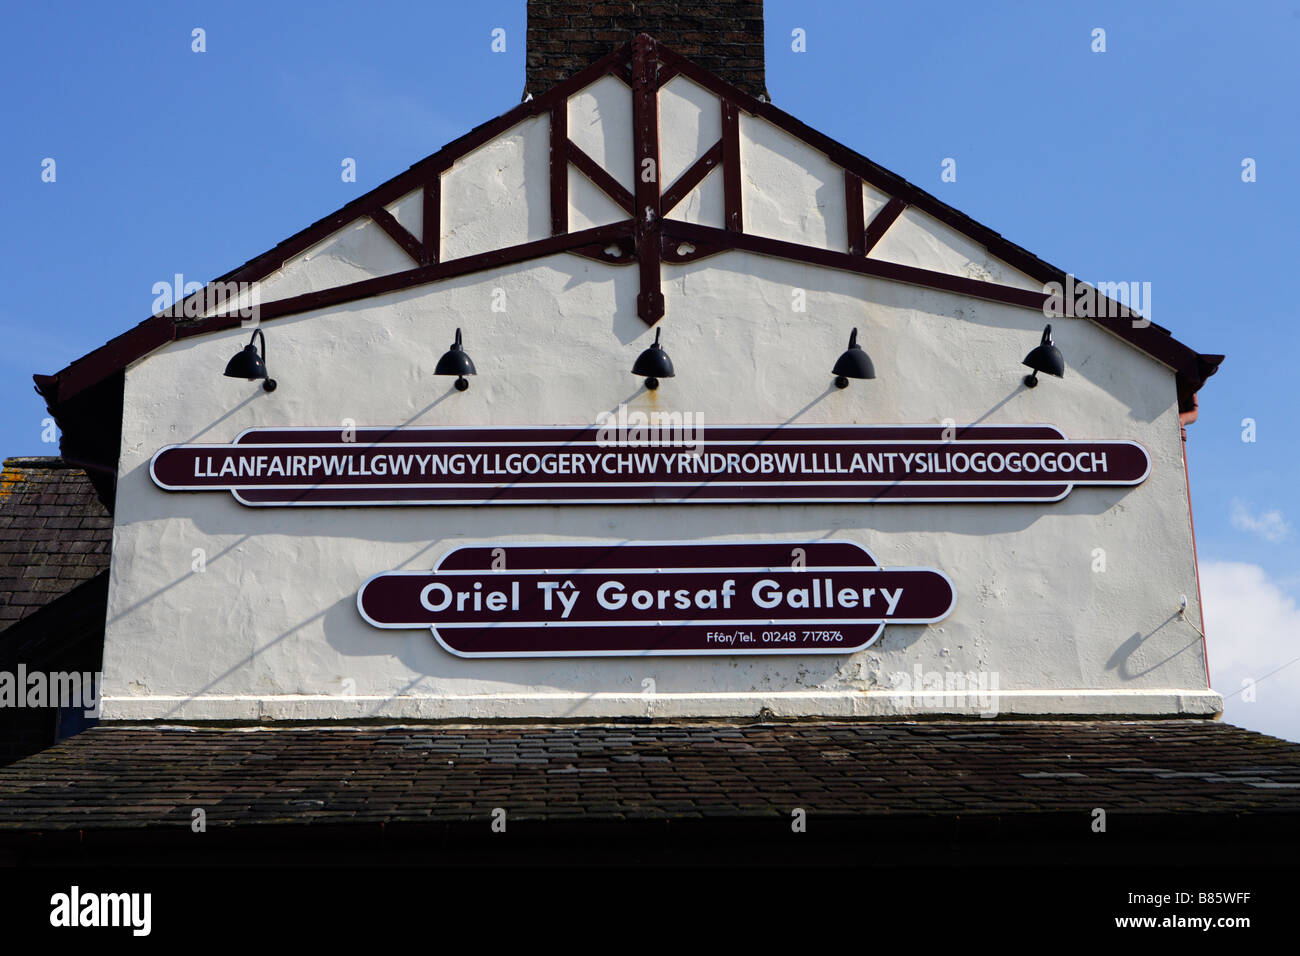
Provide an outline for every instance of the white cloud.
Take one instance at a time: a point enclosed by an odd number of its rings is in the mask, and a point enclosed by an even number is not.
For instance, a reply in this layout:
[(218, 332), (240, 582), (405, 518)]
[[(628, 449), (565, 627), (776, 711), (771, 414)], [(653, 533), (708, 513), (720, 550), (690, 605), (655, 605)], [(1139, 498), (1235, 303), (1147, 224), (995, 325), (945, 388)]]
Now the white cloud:
[[(1236, 725), (1291, 740), (1300, 741), (1300, 659), (1300, 608), (1259, 565), (1235, 562), (1205, 561), (1200, 564), (1201, 586), (1206, 618), (1206, 631), (1212, 687), (1225, 697), (1225, 720)], [(1250, 689), (1243, 689), (1243, 681), (1254, 681), (1254, 701), (1249, 701)]]
[(1248, 531), (1258, 534), (1270, 542), (1278, 542), (1287, 538), (1291, 532), (1291, 527), (1279, 510), (1273, 510), (1253, 515), (1246, 504), (1237, 498), (1232, 503), (1231, 523), (1238, 530)]

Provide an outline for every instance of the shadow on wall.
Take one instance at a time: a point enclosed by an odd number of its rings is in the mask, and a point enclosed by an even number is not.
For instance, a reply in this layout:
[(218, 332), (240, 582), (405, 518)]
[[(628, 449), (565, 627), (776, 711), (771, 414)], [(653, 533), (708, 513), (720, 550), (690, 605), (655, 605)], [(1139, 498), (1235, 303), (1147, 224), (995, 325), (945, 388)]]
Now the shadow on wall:
[[(1044, 502), (988, 504), (947, 504), (941, 508), (904, 504), (732, 505), (711, 510), (710, 518), (718, 527), (708, 533), (719, 536), (751, 532), (806, 534), (834, 530), (875, 530), (891, 533), (935, 531), (980, 536), (1021, 531), (1052, 515), (1101, 515), (1141, 487), (1098, 487), (1074, 488), (1064, 499), (1044, 508)], [(154, 507), (137, 511), (132, 523), (176, 518), (179, 509), (171, 497), (189, 496), (197, 501), (229, 503), (229, 507), (196, 508), (188, 514), (198, 531), (212, 535), (250, 535), (265, 524), (267, 511), (275, 512), (274, 532), (282, 535), (337, 537), (392, 543), (427, 542), (402, 565), (407, 566), (432, 546), (427, 520), (373, 520), (380, 511), (402, 519), (415, 515), (437, 515), (440, 527), (457, 529), (445, 537), (467, 538), (466, 529), (473, 527), (476, 538), (498, 533), (484, 517), (484, 506), (458, 506), (346, 508), (251, 508), (237, 504), (228, 491), (165, 492), (155, 488), (145, 461), (122, 477), (125, 482), (140, 482), (157, 492), (141, 498)], [(560, 530), (565, 534), (614, 539), (674, 540), (695, 537), (699, 527), (691, 505), (681, 505), (680, 520), (665, 520), (665, 505), (650, 503), (638, 507), (587, 505), (563, 508), (563, 528), (558, 528), (554, 511), (520, 506), (501, 506), (496, 524), (515, 535), (548, 535)], [(793, 424), (836, 391), (828, 386), (782, 424)], [(450, 386), (445, 393), (394, 427), (407, 427), (456, 393)], [(982, 423), (1026, 389), (1022, 384), (969, 424)], [(642, 386), (628, 395), (625, 402), (645, 393)]]
[[(220, 562), (263, 529), (287, 538), (352, 540), (362, 544), (407, 545), (400, 560), (360, 573), (355, 585), (378, 571), (432, 567), (448, 547), (469, 540), (548, 537), (559, 533), (578, 539), (609, 541), (612, 547), (624, 541), (785, 535), (794, 538), (830, 538), (846, 532), (874, 531), (889, 535), (934, 532), (984, 538), (1021, 532), (1038, 522), (1066, 515), (1106, 514), (1135, 488), (1077, 488), (1066, 499), (1044, 508), (1043, 504), (914, 506), (904, 505), (740, 505), (706, 510), (706, 527), (700, 527), (701, 512), (689, 506), (577, 506), (561, 509), (498, 507), (256, 509), (240, 505), (226, 492), (156, 492), (137, 499), (150, 508), (135, 515), (135, 521), (157, 521), (185, 515), (200, 533), (236, 539), (208, 561)], [(318, 622), (330, 646), (345, 657), (393, 656), (415, 675), (408, 689), (426, 677), (510, 683), (521, 673), (518, 660), (466, 660), (447, 653), (427, 630), (385, 631), (358, 627), (354, 590), (255, 648), (201, 688), (193, 697), (220, 690), (219, 684)], [(800, 657), (798, 687), (841, 686), (857, 679), (840, 656)], [(768, 661), (709, 659), (709, 669), (744, 668), (754, 675), (757, 690), (788, 690), (789, 685), (775, 686), (782, 670)], [(620, 669), (592, 667), (599, 692), (637, 692), (635, 658), (621, 658)], [(571, 661), (530, 665), (526, 687), (572, 686)], [(1144, 675), (1165, 661), (1134, 671), (1128, 661), (1159, 628), (1144, 637), (1137, 634), (1116, 651), (1108, 666), (1128, 678)], [(924, 626), (893, 626), (876, 647), (893, 651), (905, 650), (926, 635)], [(113, 620), (132, 614), (189, 578), (188, 572), (116, 614)], [(786, 421), (797, 422), (836, 392), (832, 386), (818, 384), (820, 390)], [(971, 423), (986, 422), (1027, 389), (1020, 383)], [(446, 391), (397, 426), (413, 424), (456, 393), (449, 383)], [(123, 480), (151, 485), (147, 462), (130, 471)], [(283, 686), (267, 693), (329, 693), (321, 688)], [(198, 434), (207, 434), (233, 413), (226, 411)], [(294, 683), (294, 675), (280, 672), (272, 678), (282, 685)], [(678, 659), (655, 658), (655, 672), (672, 674), (663, 662)], [(171, 495), (191, 497), (193, 506), (170, 499)], [(643, 393), (639, 386), (625, 401)]]
[[(591, 282), (612, 283), (616, 308), (610, 328), (617, 339), (623, 346), (628, 346), (652, 328), (637, 316), (637, 298), (638, 288), (633, 282), (617, 281), (613, 276), (597, 277), (591, 274), (592, 264), (587, 262), (585, 266), (575, 266), (571, 275), (562, 288), (566, 292)], [(629, 258), (627, 262), (618, 265), (626, 268), (635, 264), (637, 260)], [(629, 369), (634, 356), (628, 356)]]
[[(218, 690), (225, 679), (254, 665), (258, 658), (319, 622), (330, 646), (343, 656), (361, 658), (390, 654), (414, 675), (401, 689), (369, 707), (371, 716), (381, 715), (392, 700), (415, 691), (425, 678), (466, 679), (531, 688), (573, 685), (572, 674), (562, 680), (559, 671), (572, 672), (575, 661), (567, 659), (525, 661), (529, 675), (526, 681), (513, 680), (522, 662), (515, 659), (463, 659), (446, 652), (426, 629), (384, 631), (357, 628), (355, 599), (351, 595), (306, 618), (240, 659), (187, 698), (191, 701)], [(794, 686), (805, 688), (844, 688), (870, 681), (871, 668), (859, 659), (832, 655), (800, 656)], [(1135, 668), (1131, 663), (1144, 644), (1178, 617), (1176, 612), (1147, 634), (1136, 632), (1108, 659), (1107, 669), (1117, 669), (1127, 681), (1148, 674), (1200, 643), (1196, 639), (1157, 662)], [(686, 658), (697, 677), (700, 667), (733, 669), (739, 665), (757, 665), (754, 692), (790, 690), (789, 671), (772, 669), (773, 661), (789, 661), (782, 657), (740, 661), (723, 658)], [(341, 700), (353, 695), (372, 696), (372, 689), (349, 683), (348, 675), (339, 675), (337, 688), (293, 686), (293, 675), (277, 672), (274, 676), (281, 685), (267, 690), (268, 697), (280, 694), (337, 694)], [(640, 688), (635, 656), (616, 659), (621, 673), (592, 674), (593, 679), (604, 683), (589, 694), (617, 692), (635, 694)], [(909, 648), (927, 634), (925, 626), (890, 626), (875, 649), (897, 652)], [(663, 679), (675, 658), (652, 658), (645, 663), (656, 675), (658, 693), (672, 692), (672, 686)], [(573, 713), (581, 709), (582, 700), (574, 702)], [(785, 682), (778, 686), (772, 682), (779, 677)], [(180, 712), (180, 703), (168, 715)]]
[[(574, 702), (570, 712), (580, 712), (586, 698), (603, 693), (638, 694), (644, 690), (643, 678), (650, 677), (656, 692), (697, 691), (710, 684), (713, 675), (745, 668), (756, 693), (818, 688), (837, 689), (847, 687), (847, 658), (843, 655), (799, 655), (795, 677), (790, 677), (790, 656), (768, 656), (763, 658), (623, 656), (612, 658), (462, 658), (444, 650), (428, 628), (391, 630), (361, 627), (353, 597), (332, 605), (320, 621), (327, 641), (341, 656), (359, 658), (390, 655), (415, 676), (384, 702), (375, 704), (371, 713), (378, 715), (396, 696), (413, 691), (424, 679), (470, 681), (531, 691), (558, 689), (570, 694), (582, 688), (587, 694)], [(924, 635), (925, 627), (896, 625), (885, 634), (897, 646), (907, 647)], [(373, 689), (358, 686), (354, 692), (363, 696), (374, 693)], [(580, 678), (573, 675), (576, 669), (586, 670)], [(323, 692), (290, 689), (286, 692)]]
[(1135, 679), (1156, 670), (1186, 651), (1199, 647), (1203, 640), (1198, 634), (1188, 643), (1155, 663), (1147, 664), (1141, 659), (1143, 646), (1158, 633), (1180, 617), (1180, 612), (1176, 611), (1145, 635), (1140, 632), (1136, 632), (1116, 649), (1106, 664), (1107, 670), (1116, 670), (1126, 680)]
[[(952, 293), (914, 287), (897, 282), (823, 270), (773, 258), (764, 258), (764, 278), (773, 285), (804, 288), (810, 299), (817, 294), (844, 295), (865, 305), (893, 309), (922, 323), (935, 322), (935, 328), (909, 327), (909, 348), (920, 350), (909, 364), (921, 386), (929, 379), (941, 380), (950, 375), (1005, 375), (1017, 381), (1028, 371), (1019, 364), (1046, 324), (1052, 323), (1055, 341), (1066, 357), (1066, 375), (1081, 376), (1125, 406), (1134, 420), (1150, 424), (1178, 402), (1173, 372), (1085, 318), (1049, 318), (1032, 309), (989, 303)], [(953, 319), (987, 331), (987, 338), (966, 345), (989, 345), (989, 351), (999, 356), (997, 368), (971, 368), (966, 350), (955, 351), (939, 324)], [(724, 253), (686, 265), (673, 265), (665, 273), (666, 282), (688, 277), (705, 268), (746, 279), (753, 262), (748, 254)], [(1108, 350), (1123, 358), (1119, 364), (1106, 362), (1104, 357)], [(1016, 331), (1023, 333), (1019, 347), (1007, 339)], [(1164, 379), (1167, 388), (1152, 387), (1152, 379)], [(1142, 368), (1150, 374), (1132, 375), (1133, 368)]]
[[(170, 709), (166, 716), (175, 716), (188, 703), (213, 692), (220, 692), (220, 686), (223, 681), (252, 667), (260, 657), (301, 632), (315, 621), (322, 620), (328, 621), (331, 615), (338, 616), (345, 604), (356, 614), (355, 602), (339, 601), (328, 608), (304, 619), (297, 624), (261, 645), (211, 679), (203, 686)], [(266, 696), (300, 693), (323, 693), (323, 689), (304, 691), (294, 688), (275, 687), (264, 692)], [(278, 674), (271, 675), (271, 680), (281, 680), (286, 675)], [(240, 688), (240, 693), (247, 693), (246, 682)], [(331, 633), (327, 626), (326, 633)]]
[[(172, 589), (192, 579), (195, 574), (192, 563), (181, 575), (132, 604), (120, 610), (107, 620), (108, 625), (128, 616), (162, 596)], [(246, 532), (210, 558), (205, 556), (204, 561), (205, 566), (210, 563), (217, 562), (232, 552), (237, 550), (253, 536)]]
[[(249, 672), (266, 687), (261, 693), (269, 697), (295, 694), (338, 696), (341, 702), (352, 696), (370, 697), (376, 693), (345, 673), (328, 686), (300, 684), (295, 675), (278, 667), (255, 668), (259, 660), (318, 623), (331, 647), (343, 656), (357, 658), (391, 656), (413, 675), (403, 687), (368, 706), (368, 716), (380, 716), (394, 699), (415, 692), (424, 679), (466, 680), (531, 689), (598, 685), (586, 695), (621, 693), (634, 695), (644, 690), (643, 675), (649, 673), (658, 693), (672, 693), (671, 663), (685, 660), (693, 678), (688, 689), (699, 691), (699, 669), (731, 670), (740, 662), (726, 658), (647, 658), (639, 670), (636, 656), (604, 661), (586, 680), (573, 681), (573, 667), (591, 663), (590, 659), (464, 659), (446, 652), (427, 629), (385, 630), (358, 628), (355, 600), (350, 596), (301, 621), (240, 658), (168, 711), (167, 717), (177, 716), (189, 703), (210, 694), (221, 694), (224, 681), (239, 674), (238, 692), (248, 693)], [(848, 687), (849, 679), (861, 680), (860, 670), (838, 655), (801, 656), (793, 687)], [(745, 660), (744, 665), (760, 664), (753, 682), (756, 692), (791, 690), (789, 671), (772, 667), (786, 657), (769, 657), (759, 662)], [(924, 626), (895, 626), (887, 636), (907, 647), (922, 636)], [(581, 711), (585, 699), (575, 700), (570, 713)], [(527, 680), (517, 680), (521, 667), (528, 675)], [(611, 674), (610, 663), (618, 665)]]

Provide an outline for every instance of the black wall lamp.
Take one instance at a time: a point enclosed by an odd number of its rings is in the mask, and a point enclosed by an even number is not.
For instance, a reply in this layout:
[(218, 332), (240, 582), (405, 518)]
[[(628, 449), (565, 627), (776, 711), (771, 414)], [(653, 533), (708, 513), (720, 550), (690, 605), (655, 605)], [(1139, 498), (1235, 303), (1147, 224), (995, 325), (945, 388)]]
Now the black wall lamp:
[(1063, 376), (1065, 365), (1062, 353), (1053, 343), (1051, 326), (1049, 323), (1045, 328), (1039, 345), (1028, 354), (1022, 364), (1033, 369), (1032, 373), (1024, 378), (1025, 387), (1032, 388), (1038, 385), (1037, 373), (1049, 374), (1059, 378)]
[(465, 376), (477, 374), (474, 364), (463, 348), (461, 328), (457, 328), (454, 342), (438, 361), (434, 374), (441, 376), (458, 376), (454, 386), (458, 391), (463, 391), (469, 388), (469, 383)]
[(659, 344), (660, 331), (657, 327), (654, 343), (639, 355), (632, 369), (632, 374), (646, 377), (645, 386), (648, 390), (654, 390), (658, 388), (661, 379), (675, 376), (673, 364), (666, 352)]
[[(264, 332), (258, 327), (253, 333), (248, 344), (228, 362), (223, 374), (228, 377), (245, 379), (250, 381), (263, 380), (263, 389), (267, 392), (273, 392), (277, 386), (276, 381), (268, 377), (265, 361), (266, 348)], [(261, 350), (260, 354), (253, 341), (261, 335)]]
[(857, 327), (851, 333), (848, 348), (839, 358), (832, 369), (832, 374), (836, 376), (835, 383), (837, 388), (842, 389), (848, 387), (850, 379), (874, 379), (875, 375), (873, 363), (868, 355), (857, 342)]

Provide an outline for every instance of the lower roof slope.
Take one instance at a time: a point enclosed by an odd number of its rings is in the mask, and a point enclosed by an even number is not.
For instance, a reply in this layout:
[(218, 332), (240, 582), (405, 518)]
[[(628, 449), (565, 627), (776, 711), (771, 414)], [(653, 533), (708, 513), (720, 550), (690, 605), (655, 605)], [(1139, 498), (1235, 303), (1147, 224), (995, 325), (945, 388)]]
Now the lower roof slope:
[(208, 830), (241, 830), (246, 836), (283, 826), (424, 823), (482, 825), (497, 807), (506, 807), (512, 821), (717, 821), (782, 817), (801, 807), (812, 818), (964, 817), (1068, 814), (1075, 821), (1100, 806), (1112, 814), (1141, 816), (1224, 815), (1300, 820), (1300, 745), (1209, 720), (992, 720), (872, 721), (870, 722), (566, 724), (250, 729), (102, 725), (0, 771), (0, 845), (24, 831), (163, 829), (189, 833), (193, 807), (204, 807)]
[(6, 458), (0, 480), (0, 633), (109, 568), (112, 520), (85, 472), (57, 457)]

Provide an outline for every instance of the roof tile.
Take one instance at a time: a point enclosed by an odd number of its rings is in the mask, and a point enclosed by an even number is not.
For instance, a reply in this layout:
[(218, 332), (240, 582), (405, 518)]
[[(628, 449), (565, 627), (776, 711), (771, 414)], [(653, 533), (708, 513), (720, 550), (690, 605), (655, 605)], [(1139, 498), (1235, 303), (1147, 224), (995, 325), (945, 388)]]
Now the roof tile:
[(9, 609), (0, 615), (0, 632), (108, 568), (113, 523), (85, 472), (58, 458), (6, 458), (0, 480), (0, 606)]
[(791, 808), (843, 816), (1047, 814), (1091, 811), (1095, 807), (1148, 814), (1205, 813), (1300, 816), (1300, 746), (1217, 722), (1198, 720), (981, 721), (976, 734), (970, 721), (763, 724), (585, 725), (486, 725), (474, 727), (292, 727), (253, 730), (102, 725), (0, 771), (0, 831), (187, 824), (192, 807), (205, 807), (210, 828), (250, 824), (459, 821), (481, 820), (497, 806), (531, 818), (597, 819), (736, 818), (790, 813)]

